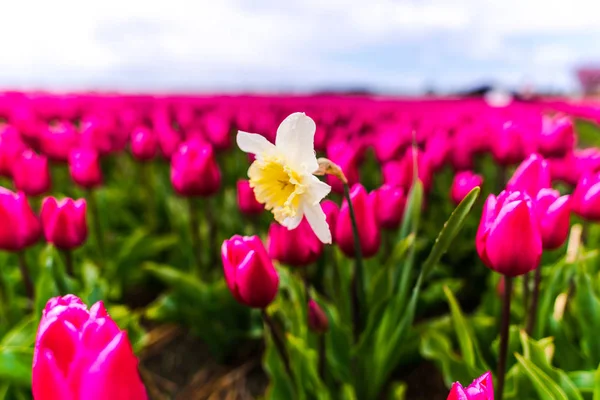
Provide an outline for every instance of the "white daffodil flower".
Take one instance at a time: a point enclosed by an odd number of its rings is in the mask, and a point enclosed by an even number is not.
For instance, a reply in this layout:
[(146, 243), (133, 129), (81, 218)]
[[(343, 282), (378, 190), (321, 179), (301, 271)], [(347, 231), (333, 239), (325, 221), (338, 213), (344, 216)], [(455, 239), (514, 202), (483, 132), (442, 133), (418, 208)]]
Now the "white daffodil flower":
[(261, 135), (239, 131), (236, 138), (239, 148), (244, 152), (254, 154), (256, 158), (248, 170), (249, 181), (257, 200), (273, 213), (276, 221), (291, 230), (297, 227), (304, 216), (319, 239), (324, 243), (331, 243), (332, 237), (325, 215), (319, 202), (330, 193), (331, 187), (317, 178), (314, 174), (319, 168), (314, 149), (315, 122), (303, 113), (290, 114), (278, 127), (274, 145)]

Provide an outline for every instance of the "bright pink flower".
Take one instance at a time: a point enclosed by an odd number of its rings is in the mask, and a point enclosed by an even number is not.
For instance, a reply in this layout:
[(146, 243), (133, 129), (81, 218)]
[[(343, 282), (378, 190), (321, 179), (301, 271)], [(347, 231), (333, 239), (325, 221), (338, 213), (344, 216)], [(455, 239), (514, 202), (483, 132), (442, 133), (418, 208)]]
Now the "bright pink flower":
[(486, 373), (472, 382), (472, 384), (465, 388), (458, 382), (454, 383), (446, 400), (494, 400), (493, 378), (490, 372), (486, 372)]
[(210, 196), (216, 194), (220, 188), (221, 184), (221, 174), (211, 145), (200, 141), (191, 139), (184, 142), (180, 145), (176, 153), (173, 154), (171, 161), (171, 181), (173, 186), (177, 193), (183, 196)]
[(147, 394), (138, 372), (138, 360), (134, 354), (126, 332), (121, 330), (109, 316), (102, 302), (96, 303), (88, 310), (81, 300), (72, 294), (50, 299), (43, 312), (38, 329), (35, 345), (32, 372), (32, 384), (34, 400), (147, 400)]
[(0, 128), (0, 175), (8, 177), (12, 177), (13, 169), (16, 161), (26, 149), (26, 145), (22, 140), (18, 131), (13, 126), (4, 126)]
[(527, 140), (528, 134), (528, 130), (520, 124), (512, 122), (506, 122), (493, 137), (491, 145), (492, 154), (497, 162), (502, 165), (511, 165), (521, 162), (530, 152), (531, 147)]
[(459, 204), (464, 198), (473, 188), (481, 186), (483, 182), (482, 176), (475, 173), (471, 171), (464, 171), (456, 174), (453, 181), (450, 193), (450, 197), (455, 204)]
[(11, 192), (10, 190), (0, 187), (0, 249), (10, 251), (19, 251), (33, 244), (38, 241), (41, 235), (41, 225), (39, 220), (32, 210), (24, 194)]
[(156, 133), (145, 127), (138, 127), (133, 132), (131, 136), (131, 152), (136, 159), (143, 162), (152, 160), (156, 156), (158, 149), (158, 139)]
[(36, 153), (29, 149), (23, 152), (14, 162), (13, 175), (14, 184), (16, 189), (30, 196), (37, 196), (47, 192), (51, 186), (51, 177), (47, 157), (35, 154)]
[(507, 183), (507, 189), (513, 191), (521, 191), (527, 193), (530, 197), (535, 198), (541, 189), (551, 187), (551, 180), (550, 169), (546, 160), (537, 154), (531, 154), (528, 158), (521, 163), (515, 171), (513, 175)]
[(561, 196), (558, 191), (551, 189), (541, 189), (536, 198), (535, 209), (540, 226), (542, 237), (543, 248), (551, 250), (562, 246), (568, 237), (570, 225), (570, 195)]
[(554, 118), (544, 117), (542, 128), (538, 142), (538, 149), (540, 153), (546, 157), (562, 157), (572, 151), (575, 145), (576, 137), (574, 125), (570, 117), (564, 115), (560, 115)]
[[(359, 182), (360, 178), (359, 173), (359, 159), (362, 151), (361, 146), (349, 147), (345, 142), (329, 145), (327, 152), (329, 159), (338, 165), (344, 173), (350, 186)], [(326, 178), (327, 183), (332, 187), (332, 191), (339, 193), (343, 193), (343, 183), (335, 175), (327, 175)]]
[(202, 121), (204, 136), (212, 145), (216, 151), (223, 151), (231, 148), (232, 143), (231, 138), (231, 124), (227, 117), (221, 114), (210, 114), (205, 116), (204, 116)]
[(421, 152), (413, 147), (407, 149), (400, 161), (393, 161), (386, 163), (383, 167), (383, 177), (384, 183), (392, 186), (401, 187), (407, 191), (412, 187), (414, 176), (415, 160), (418, 174), (418, 177), (421, 181), (426, 192), (431, 185), (432, 173), (428, 158)]
[(41, 146), (42, 152), (48, 156), (51, 160), (65, 162), (68, 160), (68, 156), (71, 150), (79, 146), (80, 136), (73, 125), (69, 122), (63, 121), (62, 122), (49, 126), (46, 130), (42, 132), (41, 138)]
[(86, 203), (85, 199), (74, 200), (70, 198), (65, 198), (59, 201), (52, 197), (46, 197), (42, 203), (41, 216), (43, 229), (46, 240), (61, 249), (71, 249), (81, 246), (85, 241), (87, 237), (86, 208)]
[(83, 188), (92, 188), (101, 185), (102, 181), (102, 172), (100, 166), (98, 151), (91, 149), (74, 149), (69, 155), (69, 170), (73, 181)]
[(316, 333), (326, 333), (329, 329), (329, 322), (328, 318), (326, 314), (319, 305), (319, 304), (312, 299), (310, 299), (308, 303), (308, 308), (307, 312), (308, 320), (308, 326), (310, 330)]
[(593, 221), (600, 221), (600, 173), (586, 173), (580, 179), (571, 197), (571, 201), (573, 212), (585, 219)]
[(237, 199), (238, 207), (242, 214), (251, 216), (252, 215), (257, 215), (261, 214), (264, 210), (264, 205), (257, 201), (253, 190), (250, 186), (248, 180), (237, 180)]
[[(338, 205), (334, 201), (330, 200), (325, 200), (321, 202), (321, 206), (326, 216), (326, 220), (329, 226), (331, 232), (335, 232), (339, 213), (340, 210)], [(333, 239), (335, 242), (335, 237)]]
[(269, 254), (271, 258), (285, 264), (292, 266), (306, 266), (317, 261), (323, 252), (323, 244), (314, 233), (305, 217), (296, 229), (290, 230), (283, 226), (277, 223), (271, 223), (269, 230)]
[(277, 294), (279, 283), (279, 277), (263, 244), (258, 236), (246, 237), (236, 235), (223, 243), (221, 254), (223, 263), (225, 279), (228, 286), (235, 299), (242, 304), (255, 308), (265, 308), (272, 302)]
[(476, 238), (476, 248), (481, 259), (488, 267), (504, 275), (513, 277), (524, 274), (538, 267), (542, 252), (542, 239), (538, 221), (536, 217), (531, 198), (526, 193), (515, 191), (503, 191), (497, 198), (491, 193), (486, 201)]
[(388, 185), (384, 185), (373, 192), (376, 197), (376, 205), (375, 209), (378, 221), (383, 228), (393, 230), (399, 227), (403, 217), (406, 200), (406, 196), (403, 188)]

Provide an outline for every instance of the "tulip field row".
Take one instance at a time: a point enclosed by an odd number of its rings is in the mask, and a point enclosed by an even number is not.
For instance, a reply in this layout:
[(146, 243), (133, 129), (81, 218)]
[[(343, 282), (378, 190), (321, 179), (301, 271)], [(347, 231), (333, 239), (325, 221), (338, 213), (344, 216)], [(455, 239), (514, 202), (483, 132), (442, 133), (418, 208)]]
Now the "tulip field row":
[(600, 102), (550, 99), (493, 104), (477, 98), (392, 98), (326, 95), (312, 96), (229, 96), (5, 93), (0, 99), (0, 399), (69, 400), (222, 399), (303, 399), (600, 400), (600, 261), (598, 252), (600, 211)]

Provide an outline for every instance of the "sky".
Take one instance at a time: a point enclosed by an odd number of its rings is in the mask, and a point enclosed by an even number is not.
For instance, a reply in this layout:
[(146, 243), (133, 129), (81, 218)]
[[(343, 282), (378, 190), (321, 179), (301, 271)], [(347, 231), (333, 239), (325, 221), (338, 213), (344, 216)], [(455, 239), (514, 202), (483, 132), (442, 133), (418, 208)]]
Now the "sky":
[(517, 88), (526, 85), (546, 89), (574, 90), (578, 87), (574, 72), (578, 65), (600, 65), (600, 0), (202, 0), (51, 0), (18, 0), (3, 4), (0, 28), (0, 88), (68, 90), (181, 91), (191, 92), (280, 91), (300, 92), (321, 89), (368, 88), (385, 93), (417, 93), (430, 87), (443, 91), (460, 90), (473, 85), (491, 83), (506, 88)]

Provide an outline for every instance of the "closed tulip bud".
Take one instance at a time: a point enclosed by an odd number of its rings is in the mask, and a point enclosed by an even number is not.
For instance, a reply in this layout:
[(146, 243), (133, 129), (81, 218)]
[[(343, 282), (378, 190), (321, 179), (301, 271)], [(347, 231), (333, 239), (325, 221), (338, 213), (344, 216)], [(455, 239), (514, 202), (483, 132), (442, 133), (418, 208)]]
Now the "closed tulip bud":
[(231, 134), (231, 125), (229, 120), (225, 116), (217, 114), (205, 115), (203, 121), (203, 131), (206, 138), (212, 145), (216, 151), (224, 151), (232, 147)]
[(494, 158), (500, 165), (510, 165), (518, 163), (525, 159), (531, 147), (527, 142), (528, 132), (523, 126), (513, 122), (506, 122), (493, 137), (491, 145), (491, 151)]
[(450, 193), (450, 197), (455, 204), (459, 204), (465, 197), (473, 188), (481, 186), (483, 182), (483, 178), (479, 175), (471, 171), (464, 171), (456, 174), (453, 181)]
[(539, 221), (542, 238), (543, 249), (552, 250), (562, 246), (568, 237), (570, 225), (570, 195), (561, 196), (558, 191), (551, 189), (541, 189), (536, 198), (535, 210)]
[(472, 382), (472, 384), (465, 388), (458, 382), (454, 383), (446, 400), (494, 400), (493, 378), (490, 372), (486, 372), (486, 373)]
[(57, 248), (66, 250), (78, 247), (84, 243), (87, 237), (86, 207), (86, 203), (85, 199), (74, 200), (70, 198), (66, 198), (58, 201), (53, 197), (46, 197), (42, 204), (41, 215), (43, 231), (47, 242), (54, 244)]
[(216, 194), (220, 188), (221, 184), (221, 174), (211, 145), (197, 140), (188, 140), (180, 145), (177, 151), (173, 156), (171, 160), (171, 181), (174, 188), (177, 193), (183, 196), (210, 196)]
[(69, 155), (69, 168), (70, 174), (74, 182), (80, 186), (89, 189), (98, 186), (102, 183), (102, 174), (100, 165), (98, 152), (92, 149), (75, 149)]
[(538, 148), (539, 152), (546, 157), (562, 157), (572, 151), (575, 144), (576, 137), (574, 125), (571, 119), (567, 116), (562, 115), (554, 118), (544, 118), (542, 128), (539, 139)]
[(228, 287), (236, 300), (242, 304), (255, 308), (265, 308), (273, 301), (278, 292), (279, 278), (263, 244), (258, 236), (246, 237), (236, 235), (223, 243), (221, 253), (225, 278)]
[(425, 190), (428, 190), (431, 184), (431, 167), (428, 159), (422, 152), (415, 148), (408, 148), (400, 161), (393, 161), (386, 163), (383, 167), (383, 177), (384, 183), (392, 186), (401, 187), (407, 191), (412, 187), (414, 177), (415, 159), (417, 169), (418, 177), (421, 181)]
[(596, 221), (600, 221), (600, 173), (586, 173), (580, 179), (572, 195), (571, 205), (574, 213), (587, 220)]
[(285, 264), (292, 266), (306, 266), (315, 262), (321, 255), (323, 251), (323, 244), (314, 233), (305, 217), (296, 229), (291, 230), (277, 223), (272, 223), (269, 229), (269, 254), (271, 258)]
[(158, 142), (161, 154), (165, 159), (170, 160), (173, 154), (175, 153), (181, 142), (181, 138), (178, 132), (174, 130), (168, 126), (164, 126), (157, 130), (158, 134)]
[(81, 137), (81, 147), (93, 149), (101, 155), (108, 155), (113, 149), (113, 143), (111, 133), (115, 128), (115, 127), (109, 115), (91, 115), (86, 117), (82, 120), (80, 133)]
[(51, 186), (51, 177), (47, 157), (35, 154), (32, 150), (25, 150), (20, 157), (15, 160), (13, 171), (13, 179), (16, 189), (24, 193), (29, 196), (37, 196), (47, 192)]
[(250, 186), (248, 180), (237, 180), (237, 199), (238, 207), (242, 214), (250, 216), (257, 215), (261, 214), (264, 210), (264, 205), (257, 201), (253, 190)]
[(577, 159), (573, 153), (570, 153), (561, 158), (551, 158), (547, 159), (549, 167), (552, 180), (559, 180), (574, 186), (577, 182), (581, 174), (579, 173), (577, 163)]
[(102, 302), (96, 303), (88, 310), (81, 300), (72, 294), (50, 299), (43, 311), (36, 337), (32, 370), (32, 391), (35, 400), (107, 400), (147, 400), (147, 394), (138, 372), (138, 362), (125, 331), (121, 330), (108, 314)]
[[(326, 220), (329, 226), (331, 232), (335, 232), (339, 213), (340, 210), (338, 205), (334, 201), (330, 200), (325, 200), (321, 202), (321, 206), (326, 216)], [(335, 240), (335, 236), (333, 239)]]
[(542, 252), (542, 239), (538, 221), (536, 217), (531, 198), (525, 193), (521, 192), (503, 191), (497, 198), (492, 193), (486, 200), (476, 238), (476, 248), (481, 259), (488, 267), (504, 275), (512, 277), (524, 274), (538, 267)]
[(11, 192), (10, 190), (0, 187), (0, 249), (10, 251), (19, 251), (37, 242), (41, 235), (41, 225), (39, 220), (32, 210), (24, 194)]
[(532, 154), (520, 164), (507, 184), (507, 189), (513, 191), (521, 191), (527, 193), (530, 197), (535, 198), (540, 190), (551, 186), (551, 180), (550, 169), (547, 161), (537, 154)]
[(376, 206), (375, 208), (378, 221), (381, 227), (392, 230), (399, 227), (403, 217), (406, 200), (404, 189), (388, 185), (383, 185), (373, 193), (376, 197)]
[(432, 170), (439, 171), (444, 165), (447, 161), (451, 143), (446, 133), (442, 131), (438, 132), (426, 142), (426, 148), (425, 153), (429, 161)]
[(26, 148), (25, 143), (23, 142), (19, 133), (13, 126), (5, 126), (0, 128), (0, 175), (9, 177), (13, 176), (13, 171), (16, 160), (18, 160), (23, 152)]
[(308, 308), (307, 312), (308, 318), (308, 326), (310, 330), (314, 332), (319, 334), (326, 333), (329, 329), (329, 321), (327, 316), (320, 306), (314, 300), (310, 299), (308, 303)]
[(80, 140), (80, 136), (73, 125), (68, 122), (61, 122), (50, 126), (42, 132), (41, 139), (41, 148), (43, 153), (48, 156), (51, 160), (63, 162), (67, 162), (70, 151), (79, 146)]
[(138, 161), (146, 162), (155, 158), (158, 150), (158, 139), (156, 134), (149, 129), (144, 127), (138, 127), (133, 132), (131, 136), (131, 151), (133, 155)]
[[(355, 184), (350, 191), (350, 195), (358, 227), (361, 249), (363, 257), (369, 258), (375, 255), (379, 249), (381, 242), (381, 236), (375, 212), (376, 196), (374, 193), (368, 195), (364, 187), (359, 184)], [(353, 233), (349, 207), (347, 201), (344, 199), (337, 221), (335, 233), (335, 240), (342, 251), (349, 257), (353, 257), (355, 254)]]

